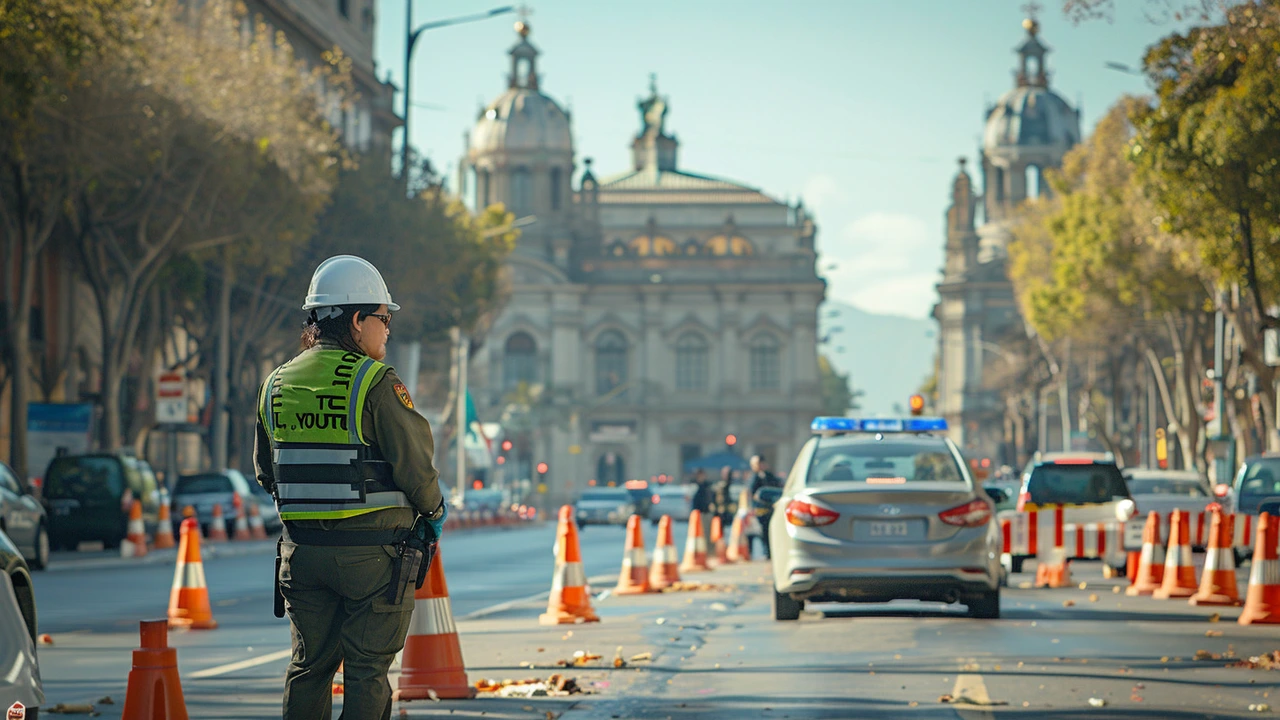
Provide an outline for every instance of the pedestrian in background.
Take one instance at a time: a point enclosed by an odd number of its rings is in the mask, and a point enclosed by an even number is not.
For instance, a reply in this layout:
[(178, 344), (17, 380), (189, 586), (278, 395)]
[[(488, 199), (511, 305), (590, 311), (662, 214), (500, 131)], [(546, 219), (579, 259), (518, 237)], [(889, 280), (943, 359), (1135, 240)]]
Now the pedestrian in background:
[[(761, 525), (762, 531), (760, 538), (763, 546), (764, 555), (766, 559), (771, 557), (769, 538), (769, 526), (773, 512), (772, 505), (762, 501), (758, 495), (759, 491), (764, 488), (782, 488), (782, 481), (771, 471), (764, 455), (757, 453), (750, 458), (750, 465), (752, 473), (748, 487), (748, 493)], [(752, 545), (752, 551), (754, 555), (754, 539)]]
[(394, 303), (379, 272), (369, 262), (351, 255), (327, 259), (315, 271), (303, 309), (311, 311), (302, 337), (303, 352), (270, 374), (260, 390), (254, 457), (257, 481), (274, 496), (285, 527), (278, 546), (276, 616), (290, 618), (293, 654), (285, 679), (282, 717), (286, 720), (330, 720), (332, 713), (332, 681), (339, 664), (344, 662), (344, 719), (351, 720), (390, 719), (393, 698), (387, 674), (394, 657), (403, 649), (415, 602), (413, 590), (423, 582), (447, 513), (433, 462), (433, 437), (427, 420), (416, 411), (404, 383), (384, 360)]
[(730, 489), (733, 480), (732, 469), (728, 466), (722, 466), (720, 473), (720, 479), (715, 483), (713, 492), (714, 500), (713, 512), (721, 519), (722, 527), (726, 532), (732, 522), (734, 511), (734, 498), (732, 498)]

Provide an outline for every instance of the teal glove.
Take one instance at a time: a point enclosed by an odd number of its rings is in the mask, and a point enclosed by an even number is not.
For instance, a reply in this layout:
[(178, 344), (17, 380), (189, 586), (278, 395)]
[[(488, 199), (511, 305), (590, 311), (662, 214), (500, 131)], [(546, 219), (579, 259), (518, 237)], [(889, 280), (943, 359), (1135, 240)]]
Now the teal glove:
[(438, 519), (434, 519), (426, 518), (426, 524), (430, 526), (434, 533), (434, 538), (438, 539), (442, 537), (443, 530), (448, 514), (448, 503), (441, 503), (440, 512)]

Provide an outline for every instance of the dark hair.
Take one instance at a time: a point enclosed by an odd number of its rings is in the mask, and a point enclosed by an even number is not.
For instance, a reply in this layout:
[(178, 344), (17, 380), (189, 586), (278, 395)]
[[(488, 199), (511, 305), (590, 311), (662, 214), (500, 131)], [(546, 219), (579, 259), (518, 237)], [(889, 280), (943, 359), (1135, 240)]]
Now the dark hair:
[(756, 459), (759, 463), (767, 463), (767, 458), (762, 454), (758, 453), (754, 455), (753, 454), (752, 459)]
[(336, 316), (317, 319), (317, 312), (313, 309), (304, 325), (301, 337), (301, 346), (304, 351), (315, 346), (323, 339), (335, 342), (344, 349), (362, 353), (351, 334), (351, 321), (355, 315), (367, 316), (377, 311), (380, 306), (375, 304), (338, 305), (342, 313)]

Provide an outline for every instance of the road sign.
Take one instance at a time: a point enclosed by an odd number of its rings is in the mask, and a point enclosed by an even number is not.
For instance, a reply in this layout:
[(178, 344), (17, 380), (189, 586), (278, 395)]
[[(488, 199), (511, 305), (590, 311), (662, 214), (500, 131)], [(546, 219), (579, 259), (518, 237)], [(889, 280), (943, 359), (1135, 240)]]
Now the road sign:
[(160, 374), (156, 384), (156, 422), (162, 424), (179, 424), (187, 422), (188, 413), (186, 391), (186, 379), (182, 373), (174, 372)]

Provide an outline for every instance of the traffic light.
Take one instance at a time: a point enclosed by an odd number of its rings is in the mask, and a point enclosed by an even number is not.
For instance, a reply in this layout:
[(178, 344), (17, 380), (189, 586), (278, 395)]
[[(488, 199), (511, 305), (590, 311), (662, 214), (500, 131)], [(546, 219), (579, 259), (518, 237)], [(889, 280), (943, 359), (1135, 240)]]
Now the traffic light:
[(509, 452), (513, 448), (513, 444), (511, 440), (504, 440), (501, 444), (501, 449), (505, 452)]
[(484, 488), (484, 484), (482, 480), (477, 479), (473, 481), (472, 486), (474, 490), (481, 490)]
[(1168, 457), (1166, 431), (1162, 428), (1155, 428), (1155, 435), (1156, 440), (1155, 447), (1155, 453), (1157, 464), (1160, 469), (1167, 469), (1168, 465)]
[(505, 456), (503, 456), (499, 455), (495, 460), (496, 464), (500, 465), (504, 465), (506, 461), (506, 460)]
[(736, 445), (738, 438), (733, 433), (726, 435), (725, 439), (725, 443), (727, 447), (732, 447)]
[(912, 394), (909, 399), (909, 407), (911, 415), (916, 416), (921, 415), (925, 406), (925, 401), (923, 396), (919, 394)]
[(536, 466), (536, 471), (540, 476), (544, 475), (548, 472), (549, 468), (548, 464), (545, 462), (539, 462)]

